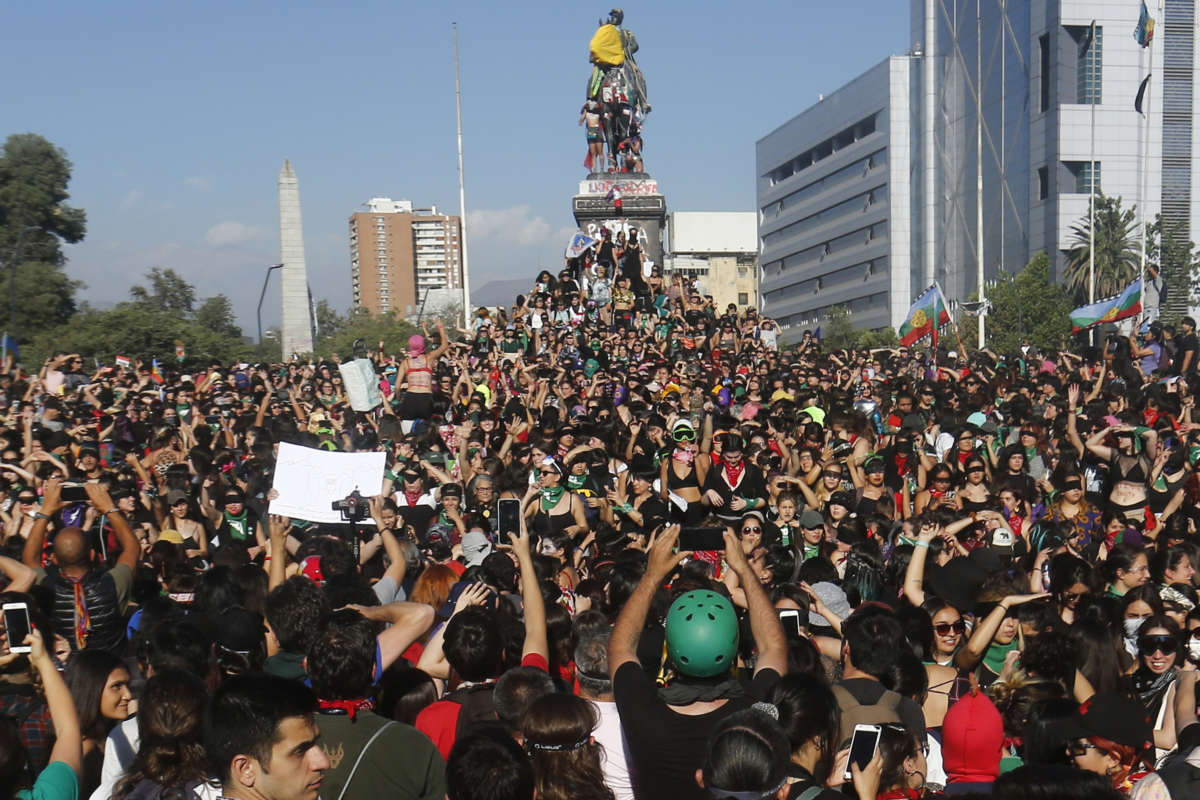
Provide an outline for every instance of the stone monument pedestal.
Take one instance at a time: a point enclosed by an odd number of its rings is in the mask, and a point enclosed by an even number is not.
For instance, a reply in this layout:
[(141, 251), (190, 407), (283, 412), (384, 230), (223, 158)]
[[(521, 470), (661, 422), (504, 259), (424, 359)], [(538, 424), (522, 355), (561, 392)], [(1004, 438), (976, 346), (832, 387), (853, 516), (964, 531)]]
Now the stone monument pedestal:
[[(656, 180), (646, 173), (592, 173), (579, 184), (579, 193), (574, 196), (572, 205), (575, 220), (581, 231), (596, 239), (600, 239), (600, 227), (606, 228), (615, 234), (620, 231), (628, 232), (630, 228), (638, 228), (646, 257), (661, 267), (663, 260), (663, 231), (666, 215), (665, 197), (660, 193)], [(613, 185), (619, 186), (622, 206), (621, 213), (617, 212), (613, 201), (605, 199)]]

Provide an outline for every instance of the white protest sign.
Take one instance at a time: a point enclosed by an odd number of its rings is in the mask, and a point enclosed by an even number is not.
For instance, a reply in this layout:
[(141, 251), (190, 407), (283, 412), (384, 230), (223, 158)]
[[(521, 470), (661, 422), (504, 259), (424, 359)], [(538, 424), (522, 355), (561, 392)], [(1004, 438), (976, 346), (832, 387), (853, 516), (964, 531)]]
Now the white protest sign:
[(344, 390), (353, 410), (361, 412), (369, 411), (384, 402), (372, 362), (364, 357), (346, 363), (339, 364), (339, 370), (343, 380)]
[(382, 488), (386, 454), (381, 452), (361, 453), (343, 453), (304, 447), (282, 442), (279, 446), (273, 486), (279, 495), (269, 503), (269, 513), (320, 523), (338, 523), (342, 521), (340, 512), (332, 508), (333, 503), (343, 499), (357, 488), (364, 497), (377, 496)]

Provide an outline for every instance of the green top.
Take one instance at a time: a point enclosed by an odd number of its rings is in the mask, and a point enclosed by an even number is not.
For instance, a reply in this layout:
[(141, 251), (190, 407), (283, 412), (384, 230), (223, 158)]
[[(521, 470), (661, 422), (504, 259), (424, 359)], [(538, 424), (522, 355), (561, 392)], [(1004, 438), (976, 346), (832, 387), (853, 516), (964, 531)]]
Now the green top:
[(446, 795), (445, 764), (433, 741), (409, 725), (390, 721), (370, 711), (359, 711), (353, 719), (345, 715), (322, 714), (317, 718), (322, 746), (330, 757), (331, 766), (323, 776), (322, 797), (349, 800), (380, 800), (384, 798), (411, 798), (415, 800), (444, 800)]
[(14, 793), (19, 800), (78, 800), (79, 794), (79, 783), (73, 769), (64, 762), (54, 760), (38, 776), (32, 789), (22, 789)]

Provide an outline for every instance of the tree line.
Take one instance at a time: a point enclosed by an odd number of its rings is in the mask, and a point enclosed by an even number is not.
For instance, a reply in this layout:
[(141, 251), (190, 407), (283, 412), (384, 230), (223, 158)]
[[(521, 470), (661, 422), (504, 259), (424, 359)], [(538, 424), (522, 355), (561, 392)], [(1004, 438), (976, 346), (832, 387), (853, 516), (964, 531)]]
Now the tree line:
[[(191, 368), (215, 362), (258, 361), (260, 347), (239, 328), (230, 298), (222, 294), (200, 299), (194, 286), (169, 266), (155, 266), (146, 271), (144, 283), (130, 288), (128, 299), (102, 310), (79, 298), (86, 285), (67, 276), (62, 245), (82, 242), (88, 229), (86, 211), (68, 205), (72, 165), (64, 151), (36, 133), (10, 135), (0, 149), (0, 317), (2, 329), (13, 333), (20, 346), (23, 363), (35, 364), (56, 351), (77, 352), (87, 360), (109, 365), (117, 355)], [(377, 317), (361, 311), (341, 314), (322, 299), (315, 307), (317, 334), (314, 356), (326, 358), (336, 353), (348, 358), (359, 338), (373, 347), (381, 341), (393, 352), (400, 351), (416, 328), (392, 316)], [(281, 359), (278, 335), (264, 340), (263, 357), (272, 361)], [(184, 357), (176, 361), (176, 343), (182, 344)], [(12, 304), (4, 298), (11, 286)]]

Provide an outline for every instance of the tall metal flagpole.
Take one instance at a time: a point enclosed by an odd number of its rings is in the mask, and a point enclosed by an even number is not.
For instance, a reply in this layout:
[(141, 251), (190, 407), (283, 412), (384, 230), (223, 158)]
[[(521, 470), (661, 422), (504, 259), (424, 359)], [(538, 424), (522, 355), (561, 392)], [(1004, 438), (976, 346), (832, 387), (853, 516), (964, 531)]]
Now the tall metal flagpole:
[(981, 304), (978, 331), (978, 347), (982, 350), (985, 346), (986, 314), (981, 310), (986, 308), (984, 278), (983, 205), (982, 141), (982, 75), (981, 70), (982, 28), (981, 0), (977, 0), (977, 52), (976, 93), (977, 109), (976, 132), (977, 182), (977, 276), (978, 298)]
[(467, 235), (467, 219), (465, 201), (465, 185), (463, 159), (463, 144), (458, 41), (456, 22), (452, 23), (454, 48), (456, 110), (457, 120), (457, 156), (460, 206), (460, 247), (463, 320), (464, 328), (470, 328), (471, 310)]
[[(1095, 167), (1096, 163), (1095, 156), (1096, 111), (1097, 101), (1093, 84), (1093, 92), (1091, 98), (1091, 138), (1089, 184), (1089, 246), (1088, 291), (1089, 304), (1095, 304), (1095, 262), (1094, 258), (1095, 230), (1095, 196), (1096, 188)], [(1096, 21), (1092, 19), (1089, 35), (1089, 50), (1095, 46)], [(1089, 331), (1091, 344), (1095, 345), (1095, 325)]]
[[(1147, 183), (1148, 176), (1147, 163), (1149, 159), (1151, 147), (1151, 103), (1153, 64), (1153, 36), (1147, 47), (1147, 83), (1144, 98), (1145, 122), (1144, 147), (1140, 168), (1142, 173), (1141, 178), (1139, 205), (1140, 215), (1139, 231), (1140, 235), (1139, 278), (1144, 289), (1144, 284), (1146, 257), (1146, 237), (1145, 204), (1148, 192)], [(1141, 302), (1138, 318), (1138, 329), (1143, 324), (1145, 313), (1145, 303)], [(1162, 4), (1160, 0), (1159, 9), (1161, 19)]]

